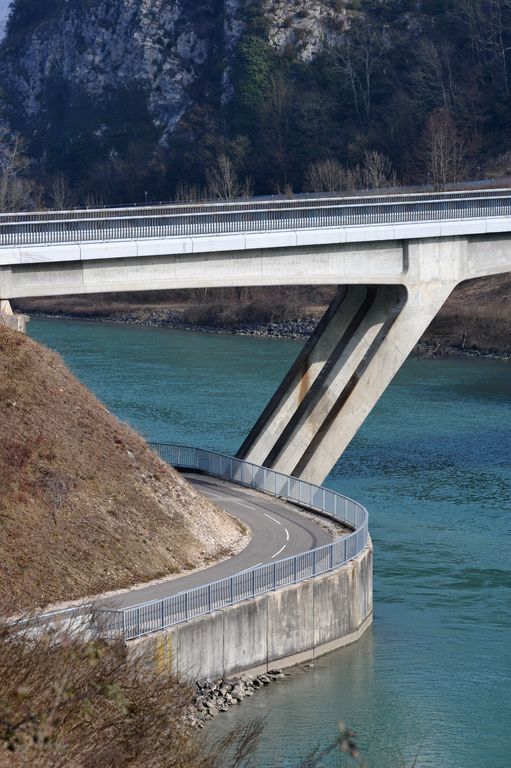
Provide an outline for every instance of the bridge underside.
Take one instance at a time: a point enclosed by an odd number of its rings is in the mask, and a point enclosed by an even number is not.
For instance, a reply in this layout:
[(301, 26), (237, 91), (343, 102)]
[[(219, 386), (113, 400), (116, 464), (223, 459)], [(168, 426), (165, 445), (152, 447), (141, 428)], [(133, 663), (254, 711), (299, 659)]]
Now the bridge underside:
[(238, 456), (320, 485), (456, 285), (463, 280), (511, 271), (511, 238), (505, 234), (482, 235), (292, 248), (279, 248), (179, 256), (173, 255), (35, 264), (0, 265), (0, 311), (11, 325), (14, 321), (7, 305), (10, 298), (169, 288), (302, 284), (327, 284), (342, 285), (327, 312), (240, 449)]

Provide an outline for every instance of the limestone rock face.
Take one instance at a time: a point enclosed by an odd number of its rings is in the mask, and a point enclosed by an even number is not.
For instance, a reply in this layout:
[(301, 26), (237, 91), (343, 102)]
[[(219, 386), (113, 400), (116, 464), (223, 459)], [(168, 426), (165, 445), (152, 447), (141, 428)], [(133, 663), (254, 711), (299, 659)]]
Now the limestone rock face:
[(291, 49), (299, 61), (310, 62), (319, 54), (338, 40), (349, 19), (347, 10), (343, 7), (343, 3), (332, 4), (321, 0), (298, 0), (298, 2), (289, 3), (282, 0), (265, 0), (265, 14), (270, 21), (269, 40), (272, 45), (280, 50)]
[[(247, 29), (247, 0), (90, 0), (84, 3), (73, 0), (56, 0), (54, 8), (28, 29), (10, 31), (0, 47), (0, 74), (6, 94), (15, 95), (16, 107), (30, 120), (48, 108), (49, 95), (64, 83), (72, 90), (80, 90), (94, 99), (128, 88), (139, 88), (146, 94), (149, 113), (163, 140), (173, 131), (188, 107), (200, 99), (216, 98), (225, 104), (232, 94), (232, 69), (237, 45)], [(336, 38), (346, 21), (346, 12), (341, 1), (334, 6), (326, 0), (262, 0), (259, 11), (266, 20), (268, 43), (279, 51), (292, 50), (297, 60), (310, 61)], [(215, 94), (210, 93), (212, 72), (217, 79)]]

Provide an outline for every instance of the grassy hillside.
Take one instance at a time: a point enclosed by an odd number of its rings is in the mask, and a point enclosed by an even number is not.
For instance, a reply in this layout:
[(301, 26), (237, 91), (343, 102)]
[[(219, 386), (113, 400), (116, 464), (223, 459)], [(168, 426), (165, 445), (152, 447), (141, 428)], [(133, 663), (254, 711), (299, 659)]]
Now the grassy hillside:
[(52, 602), (82, 597), (146, 581), (209, 562), (228, 553), (241, 540), (242, 525), (198, 495), (182, 478), (147, 449), (142, 439), (114, 418), (94, 396), (72, 376), (58, 356), (25, 337), (0, 326), (0, 612), (36, 608)]

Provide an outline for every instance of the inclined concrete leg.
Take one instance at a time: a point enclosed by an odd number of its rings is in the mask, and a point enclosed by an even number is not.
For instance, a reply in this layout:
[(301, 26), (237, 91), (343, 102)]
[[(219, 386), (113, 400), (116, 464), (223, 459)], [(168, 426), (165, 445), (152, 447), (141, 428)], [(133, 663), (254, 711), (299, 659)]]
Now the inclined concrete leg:
[(334, 465), (455, 286), (456, 281), (415, 285), (407, 289), (403, 286), (352, 286), (342, 300), (330, 307), (325, 322), (311, 343), (307, 354), (302, 353), (256, 426), (240, 451), (245, 459), (320, 485)]
[(270, 401), (238, 452), (238, 458), (250, 458), (254, 463), (262, 464), (301, 403), (345, 332), (352, 318), (367, 297), (367, 288), (363, 286), (339, 287), (336, 296), (288, 372), (275, 394)]
[(7, 300), (0, 300), (0, 324), (22, 333), (26, 333), (26, 326), (30, 318), (25, 315), (15, 314), (12, 309), (10, 302)]

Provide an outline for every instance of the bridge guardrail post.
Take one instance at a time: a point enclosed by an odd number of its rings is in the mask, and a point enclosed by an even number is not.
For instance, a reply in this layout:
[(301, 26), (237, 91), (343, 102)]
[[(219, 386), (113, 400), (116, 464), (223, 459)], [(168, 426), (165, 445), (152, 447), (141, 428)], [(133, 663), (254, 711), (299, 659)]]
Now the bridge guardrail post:
[[(164, 599), (141, 604), (121, 611), (104, 611), (111, 615), (116, 634), (121, 630), (126, 641), (156, 631), (158, 620), (162, 629), (212, 611), (213, 607), (213, 587), (218, 588), (222, 605), (232, 605), (251, 596), (256, 597), (257, 572), (265, 574), (258, 593), (274, 591), (281, 585), (316, 576), (326, 571), (342, 565), (350, 558), (357, 557), (369, 541), (367, 513), (364, 507), (340, 494), (252, 464), (248, 463), (253, 486), (271, 493), (268, 471), (273, 473), (273, 495), (277, 496), (277, 482), (279, 477), (282, 486), (278, 495), (289, 501), (301, 501), (313, 508), (318, 508), (317, 499), (323, 498), (323, 512), (331, 517), (337, 517), (356, 528), (349, 536), (337, 539), (328, 546), (324, 545), (301, 554), (264, 564), (213, 583), (206, 584), (207, 592), (202, 588), (185, 591)], [(173, 457), (182, 461), (183, 468), (200, 467), (206, 466), (213, 475), (218, 469), (219, 476), (225, 477), (226, 469), (231, 466), (231, 476), (236, 478), (237, 484), (246, 484), (243, 461), (209, 451), (164, 444), (150, 444), (160, 456), (169, 460)], [(304, 501), (302, 482), (307, 490), (308, 498)], [(298, 494), (293, 490), (294, 484), (298, 482)], [(235, 578), (240, 585), (235, 594)], [(342, 519), (341, 507), (346, 515)], [(348, 508), (351, 516), (347, 520)], [(321, 560), (316, 559), (319, 551)], [(170, 608), (165, 615), (166, 605)]]

